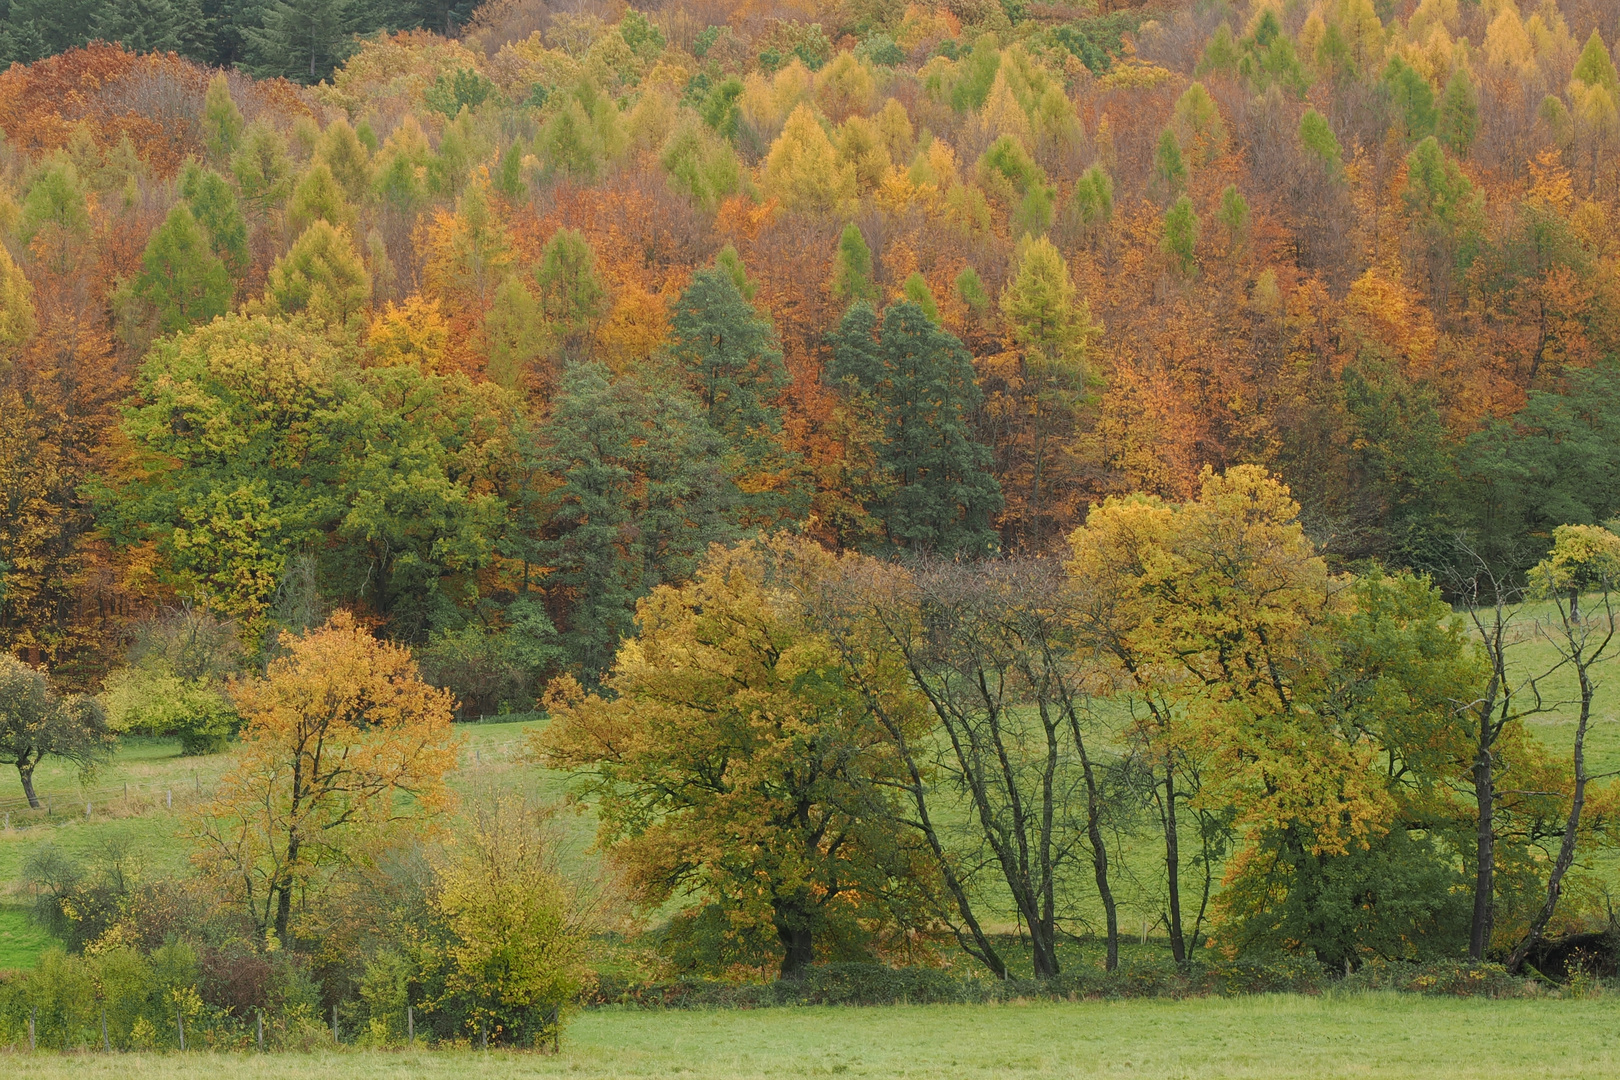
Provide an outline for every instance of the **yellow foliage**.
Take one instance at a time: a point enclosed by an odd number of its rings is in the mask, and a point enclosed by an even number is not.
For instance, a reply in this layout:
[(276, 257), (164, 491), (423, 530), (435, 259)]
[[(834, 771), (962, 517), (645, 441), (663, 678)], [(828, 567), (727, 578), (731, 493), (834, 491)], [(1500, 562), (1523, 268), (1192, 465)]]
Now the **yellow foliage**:
[(440, 374), (449, 341), (449, 325), (441, 312), (438, 299), (425, 299), (418, 294), (410, 297), (401, 305), (390, 304), (373, 318), (366, 337), (366, 353), (369, 364), (379, 367), (414, 364), (426, 374)]
[(809, 107), (801, 104), (794, 110), (770, 151), (765, 164), (765, 186), (769, 194), (780, 199), (784, 208), (829, 211), (854, 198), (857, 190), (854, 167), (839, 162), (834, 147)]

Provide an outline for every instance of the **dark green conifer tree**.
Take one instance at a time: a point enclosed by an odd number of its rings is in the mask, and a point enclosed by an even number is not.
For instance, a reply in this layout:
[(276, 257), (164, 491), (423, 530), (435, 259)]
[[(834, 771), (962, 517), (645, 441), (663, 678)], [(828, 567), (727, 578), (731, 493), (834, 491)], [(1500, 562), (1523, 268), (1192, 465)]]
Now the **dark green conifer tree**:
[(858, 303), (849, 310), (833, 338), (832, 377), (843, 382), (873, 415), (884, 437), (877, 454), (889, 485), (869, 509), (882, 520), (888, 541), (896, 547), (955, 555), (982, 555), (994, 549), (997, 537), (990, 518), (1003, 505), (999, 485), (989, 471), (990, 450), (972, 438), (967, 417), (981, 400), (969, 353), (956, 337), (936, 326), (919, 304), (903, 300), (886, 308), (878, 334), (878, 317), (870, 304)]

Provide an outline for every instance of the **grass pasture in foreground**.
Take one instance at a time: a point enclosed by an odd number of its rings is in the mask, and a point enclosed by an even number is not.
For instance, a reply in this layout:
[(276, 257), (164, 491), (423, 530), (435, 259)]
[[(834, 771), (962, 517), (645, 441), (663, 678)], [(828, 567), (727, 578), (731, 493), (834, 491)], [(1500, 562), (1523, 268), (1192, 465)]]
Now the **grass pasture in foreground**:
[(582, 1014), (568, 1027), (560, 1056), (469, 1051), (367, 1051), (270, 1055), (0, 1055), (0, 1070), (43, 1080), (143, 1080), (150, 1077), (300, 1080), (307, 1078), (381, 1080), (566, 1076), (610, 1080), (685, 1076), (727, 1080), (761, 1077), (863, 1076), (942, 1080), (1093, 1077), (1214, 1078), (1475, 1078), (1491, 1080), (1620, 1076), (1620, 1035), (1613, 1000), (1463, 1000), (1375, 994), (1331, 994), (1318, 998), (1287, 996), (1166, 1001), (861, 1008), (795, 1008), (706, 1012), (602, 1010)]

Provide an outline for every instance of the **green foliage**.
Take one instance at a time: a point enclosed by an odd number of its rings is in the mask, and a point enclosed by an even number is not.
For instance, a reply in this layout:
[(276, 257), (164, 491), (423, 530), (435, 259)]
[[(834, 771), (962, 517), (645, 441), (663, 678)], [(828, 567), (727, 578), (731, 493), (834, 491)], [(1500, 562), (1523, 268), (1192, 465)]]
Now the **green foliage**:
[(741, 166), (729, 143), (699, 124), (687, 121), (676, 128), (665, 142), (660, 153), (660, 162), (667, 174), (672, 188), (690, 196), (708, 211), (715, 211), (722, 200), (738, 191), (742, 182)]
[(1223, 21), (1215, 30), (1206, 44), (1194, 74), (1201, 77), (1210, 72), (1236, 72), (1242, 54), (1229, 22)]
[(271, 314), (306, 314), (336, 330), (357, 333), (363, 324), (371, 290), (370, 279), (347, 233), (337, 229), (324, 220), (317, 220), (306, 229), (285, 256), (272, 267), (266, 286), (264, 306)]
[(1053, 28), (1051, 34), (1053, 41), (1079, 59), (1093, 74), (1103, 74), (1111, 70), (1113, 57), (1121, 51), (1125, 34), (1135, 33), (1141, 25), (1142, 16), (1135, 11), (1123, 10), (1104, 15), (1082, 19)]
[(720, 464), (726, 450), (690, 393), (654, 375), (611, 378), (602, 365), (578, 361), (565, 368), (553, 408), (539, 434), (539, 464), (562, 483), (549, 497), (551, 538), (540, 546), (537, 562), (553, 568), (542, 584), (550, 596), (569, 599), (561, 640), (572, 670), (591, 681), (608, 668), (621, 640), (632, 632), (635, 602), (660, 583), (687, 580), (708, 545), (732, 538), (736, 490)]
[(535, 271), (541, 312), (550, 333), (558, 339), (566, 357), (581, 358), (589, 353), (598, 321), (606, 313), (608, 296), (595, 270), (595, 254), (583, 234), (576, 230), (564, 228), (556, 231), (547, 242)]
[(955, 280), (955, 287), (958, 295), (973, 313), (981, 317), (988, 312), (990, 305), (990, 298), (976, 269), (970, 265), (966, 265)]
[(284, 77), (297, 82), (313, 84), (329, 78), (333, 72), (356, 48), (352, 37), (362, 24), (363, 12), (356, 0), (268, 0), (260, 27), (244, 27), (248, 67), (259, 77)]
[(982, 402), (969, 353), (954, 336), (939, 328), (923, 307), (909, 300), (890, 305), (884, 312), (881, 328), (870, 304), (860, 303), (851, 308), (833, 337), (832, 379), (846, 384), (860, 405), (872, 411), (882, 437), (877, 452), (888, 490), (876, 495), (868, 509), (881, 520), (887, 545), (951, 556), (979, 555), (995, 550), (998, 539), (990, 520), (1002, 503), (999, 485), (989, 472), (990, 450), (975, 440), (968, 420)]
[(1441, 143), (1456, 157), (1466, 158), (1477, 134), (1479, 122), (1478, 96), (1466, 64), (1458, 64), (1446, 84), (1439, 103), (1436, 133)]
[(937, 304), (926, 280), (920, 272), (914, 271), (907, 278), (902, 287), (902, 294), (906, 300), (918, 306), (935, 326), (942, 324)]
[(1313, 108), (1307, 108), (1301, 118), (1299, 129), (1299, 137), (1302, 147), (1321, 164), (1331, 177), (1341, 176), (1343, 168), (1341, 147), (1326, 119)]
[(234, 288), (225, 265), (211, 248), (208, 237), (199, 225), (185, 202), (178, 202), (172, 209), (162, 225), (150, 236), (142, 257), (142, 268), (134, 283), (133, 292), (152, 312), (160, 332), (169, 333), (225, 314)]
[(982, 107), (988, 97), (1001, 63), (999, 44), (994, 34), (985, 34), (978, 38), (971, 52), (962, 62), (962, 69), (950, 92), (950, 105), (959, 112)]
[(1037, 184), (1026, 193), (1010, 219), (1011, 232), (1016, 237), (1044, 235), (1051, 228), (1056, 216), (1055, 189), (1049, 185)]
[(1114, 207), (1114, 187), (1112, 179), (1106, 170), (1099, 164), (1093, 164), (1079, 178), (1076, 182), (1069, 206), (1070, 221), (1081, 230), (1089, 232), (1101, 228), (1111, 220)]
[(278, 131), (266, 124), (257, 121), (248, 127), (240, 147), (231, 160), (231, 167), (243, 201), (260, 215), (266, 215), (288, 195), (291, 184), (291, 167), (285, 142)]
[(834, 298), (847, 301), (875, 300), (877, 293), (872, 277), (872, 255), (862, 233), (854, 223), (849, 222), (842, 232), (835, 257), (831, 291)]
[(286, 211), (286, 221), (290, 234), (300, 236), (317, 221), (322, 221), (336, 228), (352, 232), (355, 216), (353, 209), (347, 204), (343, 192), (329, 167), (323, 161), (317, 161), (302, 177), (294, 190)]
[(1184, 190), (1188, 175), (1178, 139), (1172, 129), (1166, 128), (1161, 133), (1155, 153), (1152, 174), (1153, 189), (1164, 199), (1173, 200)]
[(424, 93), (424, 104), (430, 109), (443, 115), (452, 120), (464, 109), (475, 110), (498, 93), (494, 83), (475, 70), (460, 68), (448, 76), (441, 73)]
[(370, 197), (372, 180), (370, 156), (374, 151), (369, 149), (358, 133), (345, 120), (332, 121), (322, 133), (315, 151), (316, 160), (327, 167), (340, 187), (345, 198), (352, 204), (361, 205)]
[(1227, 232), (1230, 245), (1235, 247), (1242, 243), (1247, 230), (1250, 214), (1250, 208), (1247, 201), (1235, 185), (1229, 184), (1223, 189), (1219, 208), (1216, 215), (1217, 219)]
[(203, 118), (203, 140), (210, 159), (216, 162), (228, 162), (237, 150), (245, 122), (242, 114), (231, 96), (226, 75), (222, 72), (211, 80), (205, 96)]
[(246, 273), (249, 263), (247, 225), (234, 191), (225, 177), (215, 171), (188, 163), (181, 175), (180, 191), (198, 224), (205, 230), (211, 250), (223, 263), (233, 279), (240, 280)]
[(1508, 573), (1524, 570), (1541, 557), (1557, 524), (1598, 524), (1620, 513), (1620, 386), (1620, 377), (1610, 368), (1569, 371), (1567, 392), (1532, 391), (1524, 407), (1508, 419), (1488, 421), (1480, 431), (1469, 436), (1458, 451), (1458, 513), (1490, 565)]
[(43, 232), (51, 243), (65, 244), (82, 239), (89, 233), (90, 223), (85, 187), (74, 164), (64, 158), (54, 158), (47, 161), (29, 181), (17, 225), (18, 239), (27, 245)]
[(493, 381), (508, 389), (517, 389), (530, 365), (544, 356), (552, 346), (554, 338), (544, 318), (538, 301), (519, 275), (510, 273), (498, 287), (484, 320), (485, 337), (488, 349), (486, 370)]
[(1196, 273), (1197, 265), (1196, 248), (1200, 233), (1200, 220), (1189, 197), (1183, 194), (1168, 210), (1163, 218), (1162, 248), (1169, 257), (1175, 270), (1184, 277), (1189, 277)]
[(1427, 79), (1398, 55), (1393, 55), (1390, 59), (1382, 75), (1381, 84), (1388, 100), (1392, 123), (1399, 127), (1407, 141), (1418, 141), (1434, 134), (1436, 119), (1434, 92)]

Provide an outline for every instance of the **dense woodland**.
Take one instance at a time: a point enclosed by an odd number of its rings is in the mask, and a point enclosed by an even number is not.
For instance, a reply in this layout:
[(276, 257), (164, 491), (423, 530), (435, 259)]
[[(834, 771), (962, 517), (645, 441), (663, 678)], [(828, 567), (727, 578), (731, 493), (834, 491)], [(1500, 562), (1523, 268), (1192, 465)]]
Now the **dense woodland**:
[[(1115, 892), (1154, 898), (1173, 957), (1305, 954), (1337, 971), (1371, 959), (1498, 958), (1517, 971), (1545, 935), (1597, 925), (1617, 793), (1582, 757), (1610, 644), (1620, 490), (1620, 94), (1613, 4), (1256, 0), (1113, 10), (1009, 0), (601, 3), (110, 0), (48, 5), (11, 0), (0, 26), (0, 322), (0, 649), (0, 681), (35, 725), (4, 749), (25, 776), (46, 752), (90, 762), (114, 733), (180, 733), (193, 752), (235, 745), (241, 761), (196, 829), (198, 871), (249, 941), (328, 942), (311, 969), (347, 987), (374, 977), (382, 913), (338, 917), (402, 836), (450, 807), (451, 719), (544, 711), (536, 759), (577, 773), (622, 875), (611, 887), (645, 913), (689, 899), (658, 940), (674, 970), (797, 972), (829, 956), (932, 963), (957, 952), (1004, 977), (1010, 948), (1039, 976), (1056, 975), (1065, 934), (1119, 943)], [(463, 1003), (454, 1023), (541, 1029), (483, 1004), (456, 958), (504, 915), (473, 911), (477, 876), (510, 854), (542, 880), (530, 835), (494, 810), (479, 830), (494, 854), (424, 875), (443, 948), (398, 979)], [(326, 737), (356, 749), (364, 781), (319, 767)], [(1543, 745), (1526, 722), (1562, 707), (1574, 744)], [(135, 917), (62, 932), (82, 945)], [(528, 972), (557, 1001), (573, 976)], [(1158, 849), (1125, 873), (1123, 847)]]

